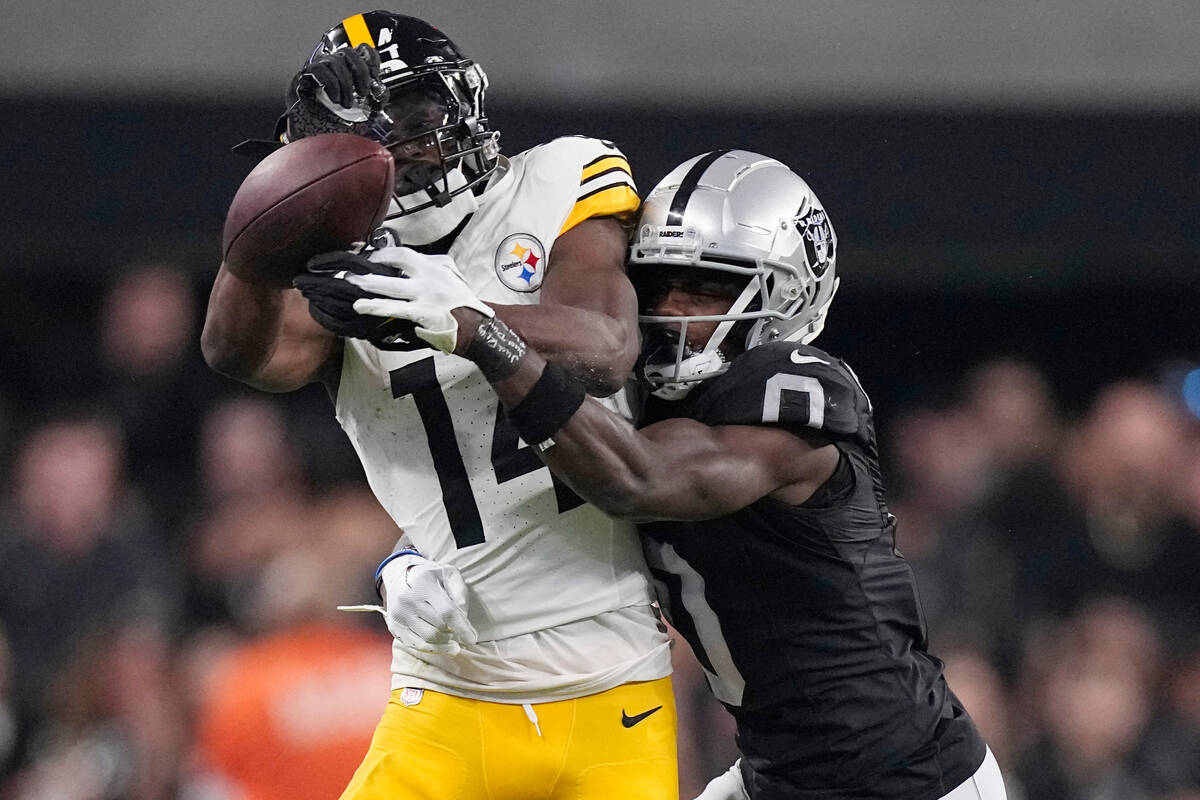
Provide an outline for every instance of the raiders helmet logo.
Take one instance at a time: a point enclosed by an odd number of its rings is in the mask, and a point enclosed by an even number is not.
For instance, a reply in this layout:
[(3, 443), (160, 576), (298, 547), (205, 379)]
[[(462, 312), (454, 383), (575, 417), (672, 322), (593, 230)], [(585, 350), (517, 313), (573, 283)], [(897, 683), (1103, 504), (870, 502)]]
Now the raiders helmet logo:
[(795, 217), (794, 222), (797, 230), (802, 237), (808, 261), (816, 277), (820, 278), (824, 274), (835, 255), (836, 242), (832, 229), (824, 210), (812, 206), (804, 215)]

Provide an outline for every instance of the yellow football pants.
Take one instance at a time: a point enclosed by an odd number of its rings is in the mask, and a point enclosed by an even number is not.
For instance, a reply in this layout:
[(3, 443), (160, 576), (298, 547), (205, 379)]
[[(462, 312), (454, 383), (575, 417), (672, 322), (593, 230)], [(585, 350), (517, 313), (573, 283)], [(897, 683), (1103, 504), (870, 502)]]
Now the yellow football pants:
[(426, 690), (416, 704), (406, 705), (400, 699), (413, 700), (414, 690), (394, 690), (367, 754), (340, 800), (621, 800), (677, 800), (676, 715), (670, 677), (654, 681), (625, 684), (605, 692), (581, 698), (532, 705), (532, 719), (525, 706), (466, 699)]

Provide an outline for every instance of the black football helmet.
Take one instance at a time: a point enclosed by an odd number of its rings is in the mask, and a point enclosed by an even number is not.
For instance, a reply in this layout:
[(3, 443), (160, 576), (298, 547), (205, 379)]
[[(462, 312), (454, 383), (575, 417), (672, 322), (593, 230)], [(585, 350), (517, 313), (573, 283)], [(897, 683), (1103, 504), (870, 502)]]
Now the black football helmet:
[[(396, 200), (399, 207), (389, 217), (414, 213), (434, 205), (445, 206), (455, 195), (471, 190), (489, 177), (497, 167), (499, 156), (499, 132), (490, 130), (483, 103), (488, 81), (484, 70), (466, 55), (441, 31), (421, 19), (380, 10), (350, 16), (323, 34), (308, 61), (343, 48), (352, 48), (365, 43), (380, 53), (380, 79), (389, 93), (384, 109), (371, 120), (367, 134), (394, 152), (408, 148), (435, 148), (439, 168), (418, 167), (412, 170), (397, 170)], [(405, 113), (414, 103), (428, 110), (415, 116)], [(404, 200), (408, 195), (419, 192), (420, 200)]]

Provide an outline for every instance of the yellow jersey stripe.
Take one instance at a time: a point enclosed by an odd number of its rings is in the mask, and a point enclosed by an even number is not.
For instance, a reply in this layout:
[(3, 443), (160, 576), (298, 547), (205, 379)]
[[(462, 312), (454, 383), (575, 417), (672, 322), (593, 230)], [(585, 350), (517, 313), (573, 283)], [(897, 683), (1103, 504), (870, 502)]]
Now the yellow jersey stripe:
[(360, 44), (365, 43), (373, 47), (375, 43), (372, 38), (369, 30), (361, 13), (345, 19), (342, 24), (347, 33), (351, 47), (356, 47)]
[(624, 157), (614, 155), (605, 157), (591, 163), (582, 170), (581, 179), (581, 184), (591, 178), (602, 172), (612, 169), (619, 169), (627, 174), (631, 174), (631, 170), (627, 161)]
[(640, 200), (634, 190), (626, 183), (617, 183), (586, 194), (578, 200), (563, 225), (558, 235), (562, 235), (581, 222), (589, 218), (603, 216), (629, 217), (636, 212), (640, 205)]

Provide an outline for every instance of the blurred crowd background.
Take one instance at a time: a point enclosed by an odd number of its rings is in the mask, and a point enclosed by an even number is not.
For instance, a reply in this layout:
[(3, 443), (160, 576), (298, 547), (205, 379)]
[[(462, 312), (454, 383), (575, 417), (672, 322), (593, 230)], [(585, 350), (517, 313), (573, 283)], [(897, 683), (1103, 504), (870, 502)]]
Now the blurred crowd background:
[[(934, 650), (1002, 765), (1012, 800), (1198, 800), (1200, 793), (1200, 304), (1200, 55), (1200, 14), (1193, 4), (1156, 0), (1137, 6), (932, 2), (813, 5), (782, 0), (745, 3), (475, 3), (450, 1), (395, 7), (435, 21), (491, 72), (490, 112), (508, 154), (570, 132), (613, 139), (628, 154), (643, 192), (682, 159), (713, 148), (742, 147), (781, 158), (814, 186), (839, 233), (842, 286), (819, 346), (849, 361), (872, 396), (900, 547), (917, 573)], [(379, 617), (335, 612), (336, 604), (372, 602), (371, 572), (398, 532), (378, 506), (320, 388), (278, 397), (255, 393), (208, 371), (199, 354), (198, 333), (217, 260), (224, 209), (252, 163), (228, 153), (238, 140), (270, 134), (285, 83), (322, 29), (359, 7), (214, 0), (202, 18), (146, 0), (79, 13), (58, 0), (25, 1), (0, 62), (3, 257), (0, 300), (0, 800), (262, 800), (336, 797), (363, 752), (388, 694), (389, 637)], [(691, 797), (735, 758), (730, 717), (712, 700), (685, 644), (676, 646), (682, 797)]]
[[(196, 346), (206, 276), (165, 262), (132, 266), (103, 281), (92, 331), (75, 342), (93, 368), (88, 374), (56, 371), (43, 402), (29, 404), (12, 381), (3, 418), (6, 488), (0, 531), (0, 795), (11, 800), (334, 798), (364, 750), (388, 692), (389, 642), (381, 619), (336, 612), (336, 604), (372, 601), (372, 567), (397, 539), (397, 530), (375, 502), (320, 390), (273, 397), (246, 390), (207, 371)], [(1019, 355), (984, 359), (954, 377), (952, 389), (881, 413), (880, 435), (901, 548), (917, 573), (934, 649), (1005, 770), (1013, 799), (1183, 800), (1200, 794), (1200, 424), (1190, 407), (1200, 372), (1135, 373), (1101, 386), (1077, 414), (1065, 412), (1051, 375)], [(681, 789), (689, 797), (734, 759), (731, 719), (711, 698), (687, 646), (680, 639), (675, 651), (681, 723)], [(854, 329), (857, 322), (840, 308), (829, 327)]]

